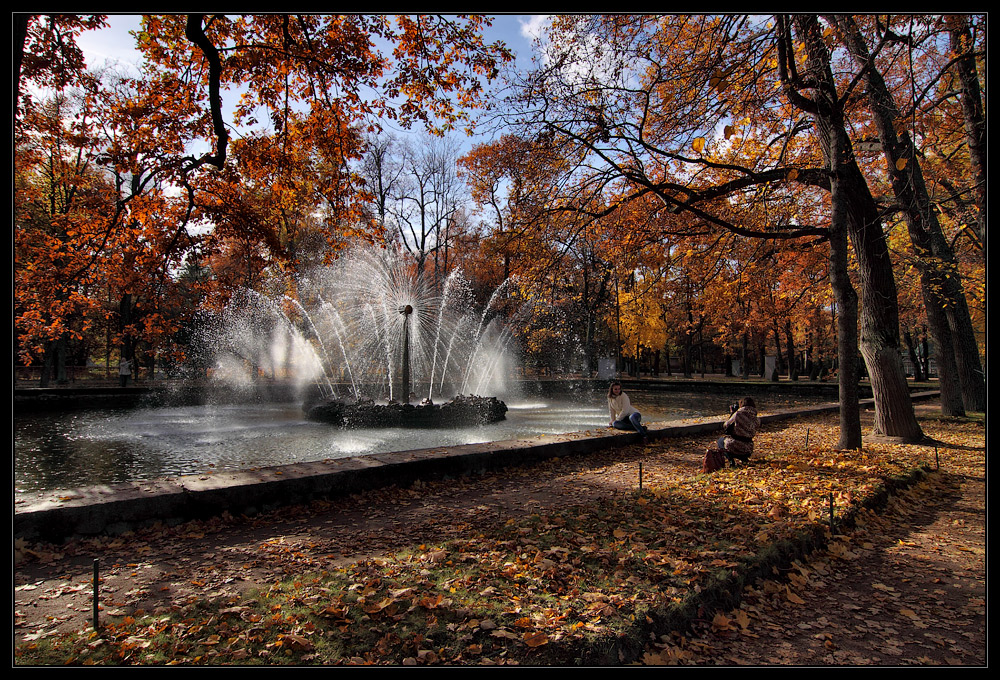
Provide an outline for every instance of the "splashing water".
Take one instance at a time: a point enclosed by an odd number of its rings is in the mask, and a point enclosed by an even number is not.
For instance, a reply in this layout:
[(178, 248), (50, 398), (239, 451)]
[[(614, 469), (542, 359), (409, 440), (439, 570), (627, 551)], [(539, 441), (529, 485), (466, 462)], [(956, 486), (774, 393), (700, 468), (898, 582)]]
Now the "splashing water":
[[(484, 310), (475, 310), (469, 284), (460, 271), (453, 271), (438, 288), (413, 272), (412, 261), (392, 250), (365, 248), (352, 250), (332, 264), (314, 269), (298, 280), (298, 295), (267, 296), (250, 290), (234, 296), (209, 340), (215, 351), (215, 376), (231, 383), (250, 382), (256, 377), (290, 381), (304, 388), (315, 384), (323, 397), (385, 400), (404, 399), (400, 378), (404, 335), (408, 336), (412, 390), (433, 400), (447, 399), (469, 390), (494, 396), (506, 393), (514, 342), (495, 310), (508, 287), (507, 281), (495, 290)], [(409, 305), (413, 314), (400, 313)]]

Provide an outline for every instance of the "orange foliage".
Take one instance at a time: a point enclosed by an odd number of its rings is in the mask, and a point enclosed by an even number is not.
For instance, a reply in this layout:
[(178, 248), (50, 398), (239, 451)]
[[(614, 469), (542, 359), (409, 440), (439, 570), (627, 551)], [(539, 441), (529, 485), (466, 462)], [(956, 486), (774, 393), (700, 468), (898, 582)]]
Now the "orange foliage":
[[(145, 15), (136, 42), (146, 61), (140, 76), (108, 76), (73, 110), (42, 116), (34, 99), (21, 89), (16, 161), (15, 279), (16, 321), (22, 360), (35, 362), (53, 340), (81, 339), (92, 324), (106, 324), (112, 342), (131, 357), (139, 341), (166, 352), (168, 339), (196, 309), (199, 297), (216, 292), (210, 299), (227, 296), (234, 286), (254, 284), (292, 272), (310, 258), (331, 256), (349, 240), (380, 238), (380, 228), (363, 217), (364, 190), (350, 166), (363, 152), (362, 136), (390, 119), (406, 127), (419, 122), (438, 135), (470, 122), (468, 109), (476, 105), (485, 84), (511, 56), (503, 45), (485, 45), (481, 33), (488, 20), (482, 16), (270, 15)], [(83, 77), (82, 56), (72, 39), (78, 31), (103, 25), (103, 18), (29, 16), (21, 73), (24, 81), (57, 88), (97, 82)], [(241, 96), (228, 121), (223, 110), (222, 90), (239, 87)], [(65, 48), (56, 54), (49, 39)], [(230, 129), (242, 134), (230, 143)]]

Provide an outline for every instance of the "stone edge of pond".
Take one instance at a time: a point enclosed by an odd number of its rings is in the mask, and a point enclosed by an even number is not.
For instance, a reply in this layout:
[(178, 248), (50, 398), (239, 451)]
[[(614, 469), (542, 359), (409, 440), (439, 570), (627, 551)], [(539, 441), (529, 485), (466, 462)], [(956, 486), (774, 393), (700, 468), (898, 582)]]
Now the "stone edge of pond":
[[(500, 441), (384, 453), (258, 468), (240, 472), (218, 472), (23, 494), (15, 501), (14, 538), (35, 541), (59, 542), (74, 536), (117, 534), (162, 522), (172, 524), (224, 514), (251, 515), (279, 507), (346, 495), (394, 485), (408, 486), (417, 480), (482, 473), (516, 465), (533, 463), (556, 457), (585, 454), (638, 442), (638, 435), (603, 429), (556, 435), (546, 435)], [(693, 423), (680, 425), (651, 423), (649, 438), (654, 439), (718, 433), (723, 420), (707, 419)], [(762, 424), (839, 409), (834, 403), (781, 411), (761, 416)], [(935, 397), (938, 391), (911, 394), (914, 400)], [(862, 400), (862, 408), (874, 405), (872, 400)]]

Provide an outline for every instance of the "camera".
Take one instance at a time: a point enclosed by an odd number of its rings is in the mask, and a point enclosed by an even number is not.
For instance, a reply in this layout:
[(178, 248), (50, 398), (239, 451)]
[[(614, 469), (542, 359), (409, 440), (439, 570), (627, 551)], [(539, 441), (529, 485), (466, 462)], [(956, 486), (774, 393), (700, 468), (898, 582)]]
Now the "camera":
[(729, 413), (732, 414), (736, 412), (739, 408), (739, 404), (737, 403), (731, 403), (729, 406)]

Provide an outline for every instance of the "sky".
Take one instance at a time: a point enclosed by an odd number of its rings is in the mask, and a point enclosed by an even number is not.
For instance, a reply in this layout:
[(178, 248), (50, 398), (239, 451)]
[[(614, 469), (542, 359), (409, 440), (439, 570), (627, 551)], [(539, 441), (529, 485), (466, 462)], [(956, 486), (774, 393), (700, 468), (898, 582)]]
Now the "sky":
[[(88, 32), (80, 36), (78, 42), (87, 56), (89, 65), (97, 66), (99, 62), (107, 60), (129, 62), (134, 63), (137, 59), (133, 39), (127, 32), (138, 29), (140, 15), (130, 14), (114, 14), (108, 16), (109, 27), (101, 31)], [(516, 52), (519, 65), (530, 63), (532, 37), (537, 35), (538, 29), (546, 15), (531, 15), (501, 14), (494, 16), (493, 25), (487, 32), (487, 37), (491, 40), (503, 40), (507, 46)]]
[[(86, 32), (79, 36), (78, 43), (84, 53), (89, 67), (98, 67), (107, 62), (119, 62), (123, 64), (137, 64), (140, 58), (134, 47), (135, 41), (128, 31), (138, 31), (140, 24), (140, 14), (112, 14), (107, 17), (108, 27), (100, 31)], [(493, 20), (492, 25), (486, 32), (487, 42), (501, 41), (516, 54), (515, 67), (528, 68), (531, 64), (533, 50), (532, 41), (538, 34), (548, 15), (492, 14)], [(466, 139), (463, 134), (460, 143), (464, 150), (480, 139)], [(402, 130), (395, 131), (404, 134)]]

